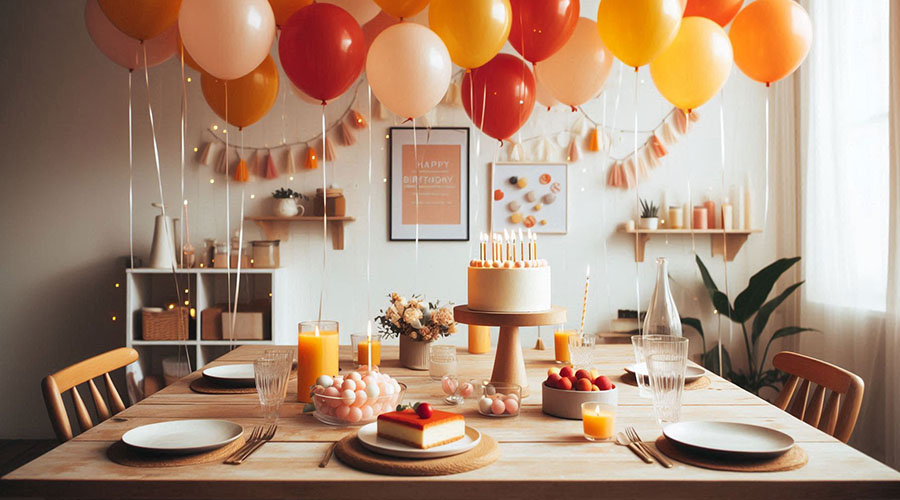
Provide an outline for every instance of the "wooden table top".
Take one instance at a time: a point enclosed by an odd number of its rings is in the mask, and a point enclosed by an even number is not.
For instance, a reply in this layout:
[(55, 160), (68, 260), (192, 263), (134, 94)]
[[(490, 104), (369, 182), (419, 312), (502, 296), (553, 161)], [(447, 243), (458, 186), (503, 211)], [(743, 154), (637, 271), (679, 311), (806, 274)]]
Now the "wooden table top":
[[(296, 386), (290, 387), (275, 437), (241, 466), (214, 464), (152, 469), (121, 466), (108, 460), (104, 451), (128, 429), (150, 423), (172, 419), (223, 418), (238, 422), (246, 428), (262, 423), (256, 395), (213, 395), (193, 393), (187, 386), (200, 375), (198, 371), (119, 414), (120, 419), (107, 421), (0, 479), (0, 496), (26, 496), (96, 498), (241, 498), (394, 499), (413, 495), (427, 499), (664, 498), (900, 498), (900, 474), (713, 374), (709, 388), (684, 392), (682, 420), (725, 420), (763, 425), (789, 433), (808, 453), (810, 462), (800, 470), (772, 473), (746, 473), (713, 471), (678, 463), (671, 469), (643, 464), (627, 448), (611, 443), (591, 443), (583, 439), (581, 422), (554, 418), (541, 413), (541, 391), (533, 391), (516, 418), (499, 419), (479, 416), (474, 397), (455, 409), (465, 415), (468, 423), (498, 440), (501, 451), (500, 461), (476, 471), (441, 477), (390, 477), (355, 471), (334, 458), (326, 468), (316, 466), (330, 445), (355, 429), (330, 427), (301, 412), (303, 404), (296, 402)], [(650, 400), (640, 397), (636, 387), (617, 383), (620, 392), (616, 426), (634, 425), (644, 440), (652, 441), (662, 433), (654, 418)], [(408, 385), (407, 401), (427, 401), (444, 408), (440, 382), (431, 380), (427, 374), (399, 367), (396, 346), (384, 346), (382, 370)], [(606, 375), (617, 375), (633, 359), (630, 345), (599, 346), (598, 367)], [(460, 378), (484, 379), (490, 376), (493, 354), (470, 355), (462, 347), (458, 351)], [(537, 388), (552, 365), (553, 350), (524, 349), (530, 384)], [(251, 361), (269, 346), (243, 346), (208, 365)], [(348, 346), (341, 346), (342, 370), (352, 369)]]

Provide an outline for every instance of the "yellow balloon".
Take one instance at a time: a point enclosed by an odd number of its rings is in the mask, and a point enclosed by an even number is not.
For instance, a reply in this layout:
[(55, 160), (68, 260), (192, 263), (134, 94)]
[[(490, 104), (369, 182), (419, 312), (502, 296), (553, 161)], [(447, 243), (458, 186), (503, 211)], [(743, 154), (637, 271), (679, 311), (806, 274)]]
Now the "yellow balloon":
[(709, 100), (721, 89), (730, 75), (733, 59), (732, 45), (724, 29), (712, 20), (701, 17), (687, 17), (683, 21), (675, 39), (665, 50), (650, 63), (651, 76), (657, 88), (666, 99), (678, 108), (687, 111), (695, 109)]
[(428, 18), (430, 27), (442, 40), (447, 47), (453, 62), (461, 67), (469, 69), (481, 66), (494, 57), (504, 45), (510, 33), (512, 12), (509, 0), (431, 0)]
[(424, 9), (428, 4), (430, 0), (374, 0), (377, 5), (385, 12), (390, 15), (399, 18), (410, 18)]
[(678, 31), (686, 3), (684, 0), (602, 0), (598, 8), (597, 21), (599, 33), (604, 43), (615, 56), (629, 66), (637, 68), (650, 62), (670, 44)]

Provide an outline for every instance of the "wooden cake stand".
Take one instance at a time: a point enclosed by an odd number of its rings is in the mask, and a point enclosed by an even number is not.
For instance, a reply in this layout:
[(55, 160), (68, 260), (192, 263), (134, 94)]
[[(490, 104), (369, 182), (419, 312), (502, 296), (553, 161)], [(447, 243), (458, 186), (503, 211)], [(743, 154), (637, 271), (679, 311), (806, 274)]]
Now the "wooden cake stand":
[(519, 327), (542, 326), (561, 324), (565, 323), (567, 319), (567, 310), (559, 306), (552, 306), (548, 311), (532, 312), (520, 312), (510, 313), (477, 311), (469, 309), (468, 305), (459, 305), (454, 308), (454, 317), (457, 322), (470, 325), (495, 326), (500, 327), (500, 332), (491, 379), (491, 383), (499, 383), (516, 384), (521, 386), (523, 398), (528, 395), (528, 385), (522, 349), (519, 339)]

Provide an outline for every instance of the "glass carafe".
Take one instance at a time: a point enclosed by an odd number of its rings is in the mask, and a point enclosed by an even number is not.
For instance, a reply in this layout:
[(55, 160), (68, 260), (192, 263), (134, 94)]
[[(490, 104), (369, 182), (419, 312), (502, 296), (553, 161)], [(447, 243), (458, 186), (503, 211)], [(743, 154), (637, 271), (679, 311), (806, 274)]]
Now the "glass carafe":
[(682, 337), (682, 328), (677, 308), (669, 287), (667, 272), (667, 259), (660, 257), (657, 261), (657, 278), (655, 288), (649, 304), (643, 324), (642, 332), (643, 336), (656, 335), (666, 335)]

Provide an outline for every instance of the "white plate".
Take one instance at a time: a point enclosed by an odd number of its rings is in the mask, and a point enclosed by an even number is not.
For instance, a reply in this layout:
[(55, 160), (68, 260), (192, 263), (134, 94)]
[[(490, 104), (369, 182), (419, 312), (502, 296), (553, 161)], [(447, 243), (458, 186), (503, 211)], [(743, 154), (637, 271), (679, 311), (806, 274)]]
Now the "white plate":
[(222, 420), (176, 420), (145, 425), (129, 430), (121, 438), (124, 443), (130, 446), (141, 450), (174, 454), (183, 454), (196, 453), (216, 449), (226, 445), (240, 437), (243, 432), (242, 426), (233, 422)]
[(202, 371), (203, 376), (217, 383), (230, 386), (251, 387), (255, 386), (255, 380), (253, 364), (231, 364), (229, 365), (222, 365), (206, 369)]
[(421, 449), (386, 439), (377, 436), (377, 422), (373, 422), (360, 428), (358, 432), (358, 437), (363, 445), (367, 448), (381, 454), (405, 458), (417, 458), (421, 459), (445, 457), (459, 454), (470, 450), (479, 444), (481, 437), (480, 431), (466, 425), (466, 433), (462, 439), (443, 445), (427, 449)]
[[(705, 375), (706, 371), (702, 368), (691, 366), (687, 366), (685, 372), (685, 382), (691, 382)], [(624, 370), (629, 373), (635, 373), (636, 371), (645, 376), (648, 374), (645, 363), (638, 364), (631, 364), (624, 367)]]
[(790, 450), (794, 443), (793, 438), (782, 432), (765, 427), (747, 424), (730, 422), (708, 422), (697, 421), (668, 424), (663, 430), (664, 436), (675, 444), (695, 451), (727, 455), (735, 455), (745, 458), (768, 458), (780, 456)]

